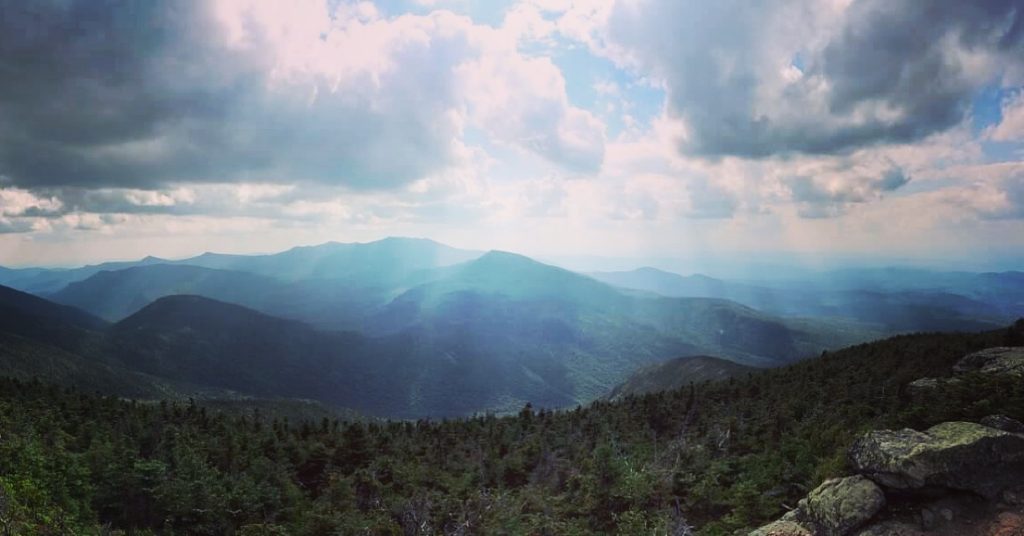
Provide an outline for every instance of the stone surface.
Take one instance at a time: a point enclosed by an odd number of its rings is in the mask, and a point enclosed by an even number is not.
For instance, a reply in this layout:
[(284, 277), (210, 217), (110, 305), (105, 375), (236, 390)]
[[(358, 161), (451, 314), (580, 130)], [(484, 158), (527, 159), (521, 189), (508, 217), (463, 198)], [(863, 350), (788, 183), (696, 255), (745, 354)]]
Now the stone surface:
[(908, 391), (912, 394), (917, 394), (929, 392), (938, 388), (953, 380), (938, 378), (921, 378), (907, 384)]
[(761, 527), (749, 533), (749, 536), (815, 536), (815, 533), (799, 524), (795, 522), (780, 520)]
[(859, 532), (853, 533), (857, 536), (920, 536), (924, 534), (919, 528), (913, 525), (905, 523), (892, 521), (888, 521), (869, 526)]
[(980, 372), (987, 374), (1005, 374), (1024, 377), (1024, 347), (995, 347), (966, 355), (953, 368), (954, 373)]
[(1024, 516), (1018, 513), (1009, 512), (1005, 512), (998, 515), (996, 520), (990, 526), (986, 533), (992, 536), (1024, 536)]
[(991, 415), (981, 419), (979, 422), (983, 425), (1008, 432), (1020, 434), (1024, 434), (1024, 424), (1016, 420), (1004, 415)]
[(921, 522), (921, 526), (925, 529), (932, 529), (935, 527), (936, 519), (935, 514), (929, 509), (926, 508), (921, 510), (920, 514)]
[(842, 535), (862, 525), (872, 518), (885, 505), (885, 496), (881, 489), (872, 481), (860, 475), (850, 477), (831, 479), (826, 481), (809, 493), (807, 497), (799, 502), (797, 516), (810, 521), (818, 528), (820, 533), (828, 535)]
[(922, 432), (906, 429), (897, 431), (889, 430), (869, 432), (855, 442), (849, 455), (858, 472), (886, 487), (897, 489), (915, 489), (934, 486), (970, 491), (991, 499), (997, 498), (1004, 489), (1017, 485), (1024, 477), (1024, 437), (975, 423), (961, 422), (945, 422)]

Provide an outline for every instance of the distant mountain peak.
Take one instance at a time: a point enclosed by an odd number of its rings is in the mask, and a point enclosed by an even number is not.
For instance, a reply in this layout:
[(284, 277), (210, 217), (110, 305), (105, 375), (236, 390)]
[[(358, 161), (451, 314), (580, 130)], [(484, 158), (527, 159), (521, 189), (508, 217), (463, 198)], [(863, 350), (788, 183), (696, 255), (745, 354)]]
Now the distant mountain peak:
[(436, 241), (428, 238), (417, 237), (393, 236), (389, 236), (375, 241), (368, 242), (368, 244), (379, 243), (427, 243), (435, 245), (444, 245)]
[(637, 273), (657, 273), (661, 274), (672, 273), (662, 269), (656, 268), (649, 266), (642, 266), (631, 271)]
[(174, 307), (211, 307), (220, 309), (226, 311), (249, 312), (255, 314), (263, 314), (239, 305), (226, 302), (198, 295), (190, 294), (177, 294), (160, 297), (156, 299), (139, 311), (164, 309)]
[(544, 264), (527, 256), (502, 250), (490, 250), (477, 259), (477, 261), (504, 261), (502, 262), (512, 261), (527, 262), (535, 264)]
[(256, 322), (268, 328), (277, 325), (291, 324), (302, 325), (298, 322), (274, 317), (246, 307), (197, 295), (179, 294), (160, 297), (115, 325), (119, 329), (144, 327), (171, 330), (189, 327), (210, 331), (222, 330), (227, 326), (234, 326)]
[(546, 264), (521, 254), (498, 250), (490, 250), (476, 259), (468, 262), (465, 267), (470, 271), (491, 271), (496, 270), (500, 273), (527, 271), (541, 271), (556, 274), (571, 274), (575, 277), (586, 277), (552, 265)]

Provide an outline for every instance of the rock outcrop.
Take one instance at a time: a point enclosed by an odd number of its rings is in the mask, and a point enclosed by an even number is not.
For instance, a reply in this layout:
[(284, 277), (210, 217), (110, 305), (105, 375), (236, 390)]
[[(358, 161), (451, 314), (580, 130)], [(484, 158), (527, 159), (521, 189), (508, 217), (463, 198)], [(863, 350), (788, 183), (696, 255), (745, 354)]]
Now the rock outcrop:
[[(828, 480), (812, 491), (781, 519), (752, 532), (750, 536), (860, 536), (977, 535), (1024, 536), (1024, 424), (1005, 415), (990, 415), (977, 422), (944, 422), (923, 431), (909, 429), (871, 431), (855, 441), (848, 454), (856, 476)], [(1018, 377), (1024, 381), (1024, 347), (995, 347), (966, 355), (953, 367), (953, 378), (921, 378), (906, 385), (911, 395), (965, 381), (961, 377), (970, 373)]]
[(954, 376), (950, 378), (921, 378), (907, 384), (907, 389), (910, 394), (916, 395), (934, 390), (940, 387), (958, 384), (962, 381), (958, 376), (970, 373), (978, 373), (990, 375), (1009, 375), (1024, 378), (1024, 347), (993, 347), (966, 355), (957, 362), (952, 369)]
[(759, 528), (750, 533), (750, 536), (815, 536), (813, 532), (796, 522), (784, 520), (779, 520)]
[(997, 415), (992, 415), (982, 418), (979, 423), (986, 426), (1000, 430), (1017, 434), (1024, 434), (1024, 424), (1016, 420), (1003, 415)]
[(961, 381), (957, 378), (922, 378), (907, 384), (907, 390), (912, 394), (916, 395), (916, 394), (929, 392), (943, 386), (958, 383)]
[[(923, 431), (906, 430), (885, 430), (869, 432), (856, 441), (850, 451), (850, 458), (859, 475), (828, 480), (812, 491), (791, 511), (777, 521), (753, 531), (750, 536), (877, 536), (939, 534), (1024, 534), (1009, 532), (1010, 519), (1018, 520), (1023, 501), (1014, 500), (1024, 488), (1024, 435), (1012, 432), (1022, 424), (1005, 416), (986, 417), (985, 422), (996, 426), (967, 422), (945, 422)], [(955, 520), (958, 501), (968, 504), (964, 509), (976, 512), (980, 509), (991, 519), (985, 523), (964, 519), (965, 526), (975, 527), (969, 532), (946, 531), (930, 532), (938, 524), (951, 525)], [(925, 501), (925, 507), (918, 507), (911, 523), (906, 518), (906, 503), (900, 506), (898, 515), (888, 511), (893, 496), (902, 502)], [(1018, 511), (991, 511), (992, 505)]]
[(843, 535), (867, 522), (885, 505), (885, 497), (883, 491), (872, 481), (860, 475), (827, 480), (808, 494), (806, 498), (800, 501), (796, 510), (796, 518), (816, 528), (816, 533), (827, 535)]
[(963, 422), (947, 422), (935, 426), (924, 432), (910, 430), (870, 432), (855, 443), (851, 450), (851, 459), (858, 472), (889, 488), (896, 489), (917, 489), (927, 487), (937, 487), (970, 491), (991, 499), (997, 498), (1006, 487), (1019, 484), (1024, 471), (1024, 436), (975, 423)]
[(961, 374), (971, 372), (979, 372), (985, 374), (1003, 374), (1024, 377), (1024, 347), (996, 347), (979, 351), (965, 356), (953, 367), (954, 374)]

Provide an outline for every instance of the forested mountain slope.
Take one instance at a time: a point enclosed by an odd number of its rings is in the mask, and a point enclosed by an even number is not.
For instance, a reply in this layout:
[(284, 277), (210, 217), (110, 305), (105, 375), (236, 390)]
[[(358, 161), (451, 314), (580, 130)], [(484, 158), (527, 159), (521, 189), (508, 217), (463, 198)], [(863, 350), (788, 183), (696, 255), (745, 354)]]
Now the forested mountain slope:
[(146, 405), (67, 392), (36, 383), (0, 382), (0, 482), (9, 526), (26, 533), (54, 530), (95, 531), (101, 524), (128, 530), (165, 530), (193, 534), (319, 534), (402, 533), (428, 530), (435, 533), (629, 534), (678, 533), (693, 525), (699, 534), (721, 535), (756, 526), (776, 517), (825, 478), (846, 473), (846, 453), (853, 439), (871, 428), (924, 428), (943, 421), (974, 420), (996, 412), (1024, 420), (1024, 388), (1017, 378), (971, 373), (923, 398), (909, 394), (906, 384), (923, 377), (947, 376), (962, 355), (988, 347), (1024, 343), (1024, 321), (1013, 328), (977, 334), (917, 334), (856, 346), (804, 362), (733, 379), (558, 412), (524, 409), (517, 416), (431, 421), (349, 424), (329, 420), (302, 423), (215, 415), (191, 405)]
[(744, 366), (728, 360), (709, 356), (686, 356), (672, 359), (642, 368), (634, 373), (625, 381), (614, 388), (608, 397), (613, 400), (625, 397), (678, 389), (693, 383), (700, 383), (710, 381), (720, 381), (753, 373), (761, 370), (754, 367)]

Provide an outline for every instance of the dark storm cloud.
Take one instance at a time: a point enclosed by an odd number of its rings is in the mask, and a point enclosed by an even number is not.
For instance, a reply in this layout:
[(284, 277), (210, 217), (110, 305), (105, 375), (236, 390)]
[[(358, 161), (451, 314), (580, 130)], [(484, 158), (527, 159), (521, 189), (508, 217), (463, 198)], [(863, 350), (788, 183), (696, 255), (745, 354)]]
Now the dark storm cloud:
[[(686, 120), (691, 131), (682, 148), (687, 153), (709, 156), (765, 157), (785, 153), (837, 154), (880, 143), (912, 142), (956, 125), (965, 117), (973, 92), (1006, 69), (1024, 67), (1024, 0), (963, 1), (957, 0), (856, 0), (845, 12), (837, 30), (819, 50), (803, 50), (813, 33), (815, 4), (794, 1), (694, 3), (660, 0), (643, 3), (641, 9), (620, 6), (611, 17), (610, 36), (644, 67), (652, 69), (666, 81), (670, 111)], [(786, 81), (780, 74), (787, 61), (791, 53), (802, 72), (798, 80)], [(988, 62), (996, 67), (973, 69), (968, 62)]]
[(855, 143), (874, 140), (903, 142), (917, 140), (929, 134), (949, 128), (961, 120), (969, 107), (972, 90), (992, 80), (972, 79), (961, 64), (950, 60), (951, 51), (991, 57), (1000, 62), (1021, 64), (1024, 59), (1024, 0), (1008, 0), (965, 2), (959, 0), (921, 1), (862, 0), (851, 5), (843, 32), (825, 48), (819, 67), (832, 86), (829, 102), (832, 111), (839, 114), (853, 113), (864, 102), (878, 102), (902, 113), (900, 119), (891, 122), (881, 121), (858, 128), (851, 128), (839, 142)]
[[(165, 167), (142, 155), (130, 156), (130, 149), (117, 146), (134, 142), (173, 143), (162, 139), (167, 129), (190, 119), (201, 119), (203, 132), (230, 101), (227, 88), (218, 88), (203, 74), (192, 76), (185, 72), (165, 72), (162, 67), (195, 65), (198, 52), (203, 48), (204, 21), (189, 3), (79, 1), (75, 2), (8, 2), (0, 3), (0, 78), (8, 81), (0, 86), (0, 170), (20, 186), (73, 184), (104, 185), (143, 185), (159, 183), (170, 174), (192, 174), (203, 168), (196, 153), (188, 157), (180, 148), (166, 147), (162, 150), (176, 158)], [(190, 79), (191, 87), (183, 87), (172, 79), (176, 76)]]
[(205, 2), (185, 0), (130, 2), (95, 0), (28, 2), (0, 0), (0, 151), (0, 173), (15, 185), (30, 188), (63, 186), (153, 188), (173, 182), (294, 181), (319, 182), (361, 188), (388, 188), (414, 179), (449, 162), (451, 133), (445, 120), (439, 118), (446, 105), (441, 89), (436, 104), (418, 102), (411, 84), (376, 102), (360, 91), (332, 93), (321, 79), (271, 86), (272, 52), (255, 47), (235, 48), (226, 46)]

